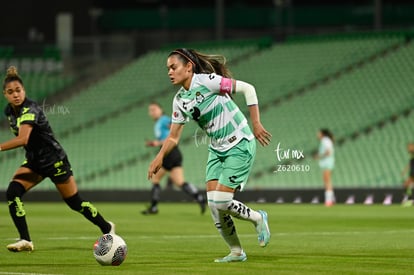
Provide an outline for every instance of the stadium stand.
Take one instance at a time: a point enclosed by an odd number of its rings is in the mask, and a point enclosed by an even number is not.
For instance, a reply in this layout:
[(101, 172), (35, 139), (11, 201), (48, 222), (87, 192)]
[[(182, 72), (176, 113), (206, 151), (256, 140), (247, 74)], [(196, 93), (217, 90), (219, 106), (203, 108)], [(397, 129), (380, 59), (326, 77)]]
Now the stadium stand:
[[(408, 125), (412, 123), (413, 115), (406, 112), (412, 107), (413, 100), (410, 90), (410, 73), (413, 69), (408, 58), (414, 54), (414, 47), (402, 34), (388, 35), (377, 35), (304, 39), (293, 39), (281, 44), (275, 44), (268, 48), (252, 44), (210, 46), (201, 50), (208, 53), (220, 53), (227, 57), (235, 77), (252, 83), (256, 86), (261, 104), (263, 124), (273, 133), (273, 141), (267, 149), (259, 147), (249, 189), (271, 188), (321, 188), (320, 172), (311, 155), (317, 145), (316, 132), (321, 127), (331, 127), (337, 138), (337, 168), (334, 175), (335, 186), (342, 187), (362, 186), (367, 187), (395, 186), (399, 180), (396, 175), (403, 168), (399, 165), (404, 163), (405, 145), (411, 134)], [(156, 152), (152, 149), (144, 147), (144, 140), (152, 138), (153, 123), (147, 116), (147, 104), (154, 100), (158, 102), (168, 111), (176, 88), (170, 86), (164, 70), (166, 56), (171, 49), (162, 49), (144, 55), (119, 71), (56, 106), (58, 111), (51, 109), (48, 116), (59, 139), (67, 150), (80, 186), (84, 189), (147, 189), (146, 171), (149, 162)], [(180, 146), (185, 158), (185, 171), (187, 179), (202, 187), (207, 153), (207, 140), (193, 123), (186, 126)], [(305, 160), (278, 163), (275, 150), (279, 143), (285, 149), (305, 151)], [(7, 156), (2, 158), (4, 170), (0, 177), (5, 182), (24, 156), (16, 153), (6, 152)], [(290, 164), (308, 166), (310, 171), (274, 173), (278, 164)], [(388, 148), (381, 143), (383, 136), (389, 136), (394, 143)], [(40, 190), (54, 189), (52, 184), (39, 186)], [(244, 108), (243, 97), (234, 99)], [(67, 115), (59, 112), (59, 108), (69, 111)], [(399, 136), (394, 142), (393, 133)]]
[[(388, 53), (343, 74), (334, 81), (329, 81), (322, 85), (316, 86), (312, 91), (283, 104), (269, 112), (264, 113), (262, 118), (265, 122), (277, 119), (277, 123), (270, 124), (270, 128), (274, 134), (275, 138), (283, 143), (288, 148), (302, 148), (311, 157), (312, 140), (316, 140), (315, 136), (318, 128), (325, 127), (331, 128), (341, 142), (347, 139), (354, 139), (365, 132), (369, 134), (372, 127), (381, 126), (388, 119), (395, 119), (403, 113), (413, 108), (412, 94), (408, 83), (411, 63), (406, 61), (412, 56), (414, 47), (412, 43), (408, 43)], [(359, 185), (376, 187), (395, 184), (395, 170), (391, 169), (392, 164), (386, 169), (386, 163), (394, 161), (376, 156), (381, 146), (376, 150), (367, 152), (363, 150), (352, 150), (354, 159), (361, 159), (367, 154), (371, 154), (372, 158), (365, 160), (373, 166), (379, 165), (382, 170), (372, 169), (364, 169), (351, 159), (342, 163), (340, 163), (342, 148), (338, 147), (338, 166), (337, 170), (342, 169), (356, 178), (348, 179), (346, 175), (341, 176), (337, 175), (336, 186), (345, 187)], [(296, 173), (285, 173), (286, 175), (276, 177), (268, 176), (260, 181), (280, 187), (306, 186), (310, 188), (318, 186), (320, 179), (319, 173), (310, 172), (304, 177)], [(317, 164), (310, 162), (313, 170), (318, 170)], [(360, 141), (356, 139), (350, 146), (357, 145)], [(402, 142), (402, 149), (406, 143)], [(406, 139), (411, 138), (407, 134)], [(277, 124), (277, 128), (272, 125)]]
[[(125, 177), (130, 179), (124, 184), (114, 186), (113, 181), (102, 180), (103, 177), (118, 172), (119, 168), (126, 169), (132, 164), (136, 164), (138, 160), (145, 159), (144, 170), (137, 171), (142, 175), (145, 170), (149, 159), (154, 153), (148, 154), (147, 150), (143, 147), (144, 139), (153, 138), (153, 122), (147, 117), (147, 104), (155, 99), (165, 106), (170, 106), (175, 89), (172, 88), (165, 74), (160, 74), (160, 68), (165, 67), (165, 57), (170, 52), (165, 50), (147, 54), (111, 76), (86, 89), (57, 106), (44, 100), (45, 110), (57, 136), (68, 152), (80, 185), (87, 181), (87, 188), (131, 188), (131, 174), (136, 175), (136, 167), (131, 168), (131, 173), (126, 173)], [(229, 60), (237, 58), (255, 50), (258, 46), (235, 47), (231, 45), (229, 47), (209, 49), (205, 50), (225, 54)], [(22, 162), (14, 159), (23, 157), (15, 152), (7, 152), (4, 158), (17, 163)], [(45, 185), (40, 188), (49, 189), (54, 187)], [(10, 168), (11, 173), (15, 168)], [(63, 113), (58, 110), (63, 109)], [(89, 155), (86, 159), (85, 154)]]
[(75, 79), (71, 76), (63, 73), (63, 62), (62, 62), (59, 50), (53, 46), (45, 46), (42, 53), (31, 55), (23, 55), (15, 52), (13, 47), (9, 46), (10, 47), (0, 47), (0, 71), (4, 72), (9, 66), (16, 66), (24, 80), (24, 83), (27, 91), (30, 91), (31, 98), (40, 101), (49, 96), (61, 90), (71, 84)]

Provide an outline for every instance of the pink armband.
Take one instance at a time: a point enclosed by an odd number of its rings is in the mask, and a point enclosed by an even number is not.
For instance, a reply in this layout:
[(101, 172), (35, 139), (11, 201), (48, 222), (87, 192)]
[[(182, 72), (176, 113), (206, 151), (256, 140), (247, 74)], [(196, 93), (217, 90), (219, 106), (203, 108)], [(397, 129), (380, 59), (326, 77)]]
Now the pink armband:
[(223, 77), (220, 84), (220, 93), (224, 93), (231, 94), (232, 90), (232, 88), (233, 80), (229, 78), (225, 78)]

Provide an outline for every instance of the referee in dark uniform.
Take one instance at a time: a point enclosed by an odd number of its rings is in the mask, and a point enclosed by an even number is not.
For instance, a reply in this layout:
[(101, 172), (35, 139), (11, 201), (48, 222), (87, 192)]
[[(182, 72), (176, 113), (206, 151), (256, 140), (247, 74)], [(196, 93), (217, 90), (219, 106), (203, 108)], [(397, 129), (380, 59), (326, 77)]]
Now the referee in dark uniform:
[(6, 192), (10, 215), (21, 238), (15, 243), (10, 244), (6, 247), (11, 251), (17, 252), (22, 251), (32, 251), (34, 247), (25, 218), (26, 214), (22, 200), (24, 194), (39, 183), (45, 178), (49, 177), (54, 184), (64, 200), (71, 209), (77, 211), (94, 224), (99, 227), (102, 233), (115, 233), (115, 227), (113, 223), (105, 220), (99, 213), (92, 203), (83, 200), (78, 193), (77, 186), (72, 173), (71, 165), (63, 148), (55, 138), (47, 119), (41, 107), (33, 101), (27, 98), (23, 83), (15, 67), (10, 66), (3, 83), (3, 93), (8, 102), (5, 112), (9, 122), (10, 128), (16, 137), (0, 144), (0, 151), (24, 147), (26, 154), (26, 159), (14, 174)]

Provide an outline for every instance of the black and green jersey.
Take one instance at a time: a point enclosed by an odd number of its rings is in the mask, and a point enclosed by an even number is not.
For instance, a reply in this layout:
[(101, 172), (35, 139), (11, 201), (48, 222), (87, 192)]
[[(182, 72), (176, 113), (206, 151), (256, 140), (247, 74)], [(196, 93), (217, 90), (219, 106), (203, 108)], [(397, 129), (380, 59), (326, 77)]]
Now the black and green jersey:
[(15, 111), (9, 103), (4, 111), (8, 119), (10, 128), (13, 134), (17, 136), (19, 132), (20, 125), (25, 124), (30, 124), (33, 128), (29, 138), (28, 144), (24, 147), (26, 152), (26, 159), (30, 162), (39, 166), (39, 167), (51, 165), (66, 157), (66, 153), (59, 143), (55, 138), (46, 116), (41, 107), (35, 102), (27, 98), (26, 98), (22, 105)]

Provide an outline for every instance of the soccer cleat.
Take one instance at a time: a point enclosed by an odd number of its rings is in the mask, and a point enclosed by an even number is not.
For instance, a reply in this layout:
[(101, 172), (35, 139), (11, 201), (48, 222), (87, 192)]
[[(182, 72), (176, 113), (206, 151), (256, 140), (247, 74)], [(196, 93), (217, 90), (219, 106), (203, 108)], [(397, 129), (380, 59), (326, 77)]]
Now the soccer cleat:
[(232, 255), (231, 253), (228, 255), (224, 257), (219, 259), (215, 259), (214, 262), (219, 263), (237, 262), (243, 262), (247, 260), (247, 256), (245, 252), (243, 250), (241, 254), (242, 255)]
[(270, 236), (271, 236), (268, 224), (268, 219), (267, 214), (266, 212), (262, 210), (258, 210), (262, 217), (262, 220), (257, 223), (256, 228), (256, 232), (257, 230), (259, 244), (261, 247), (265, 247), (269, 242), (270, 240)]
[(153, 215), (158, 214), (158, 209), (156, 208), (151, 208), (151, 207), (147, 209), (140, 212), (144, 215)]
[(32, 251), (34, 250), (34, 246), (32, 242), (22, 239), (15, 243), (7, 245), (7, 249), (10, 251), (15, 252), (28, 251)]
[(116, 234), (115, 231), (116, 227), (114, 223), (110, 221), (107, 222), (111, 225), (111, 228), (109, 232), (109, 234)]

